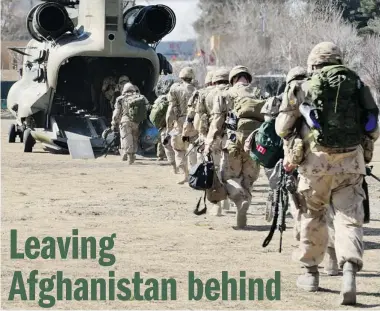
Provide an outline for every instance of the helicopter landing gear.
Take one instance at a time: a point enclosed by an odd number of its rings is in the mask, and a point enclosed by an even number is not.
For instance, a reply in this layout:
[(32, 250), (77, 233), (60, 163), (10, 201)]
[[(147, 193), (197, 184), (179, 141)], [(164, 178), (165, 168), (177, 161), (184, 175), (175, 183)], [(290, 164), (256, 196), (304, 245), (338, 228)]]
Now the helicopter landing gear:
[(21, 127), (15, 124), (11, 124), (9, 131), (8, 140), (9, 143), (15, 143), (16, 141), (16, 137), (18, 136), (20, 140), (21, 144), (23, 141), (24, 136), (23, 138), (24, 131), (23, 127)]
[(28, 153), (32, 152), (33, 146), (34, 146), (36, 142), (34, 138), (32, 137), (31, 133), (31, 129), (28, 128), (24, 131), (23, 136), (24, 148), (24, 152), (28, 152)]

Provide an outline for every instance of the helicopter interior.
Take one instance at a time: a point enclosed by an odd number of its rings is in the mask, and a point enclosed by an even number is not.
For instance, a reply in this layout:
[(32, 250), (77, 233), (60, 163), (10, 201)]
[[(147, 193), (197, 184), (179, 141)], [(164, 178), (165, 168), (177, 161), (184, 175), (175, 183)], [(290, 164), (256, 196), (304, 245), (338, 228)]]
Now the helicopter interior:
[[(151, 77), (153, 73), (152, 63), (149, 60), (140, 58), (115, 58), (76, 56), (71, 58), (59, 68), (57, 87), (50, 114), (53, 115), (73, 115), (90, 114), (95, 116), (104, 117), (109, 121), (112, 115), (112, 108), (109, 100), (102, 90), (104, 80), (108, 77), (114, 77), (117, 83), (120, 76), (124, 75), (128, 76), (131, 82), (135, 85), (139, 87), (141, 93), (145, 95), (149, 99), (152, 90), (154, 86)], [(115, 92), (113, 101), (121, 93)]]

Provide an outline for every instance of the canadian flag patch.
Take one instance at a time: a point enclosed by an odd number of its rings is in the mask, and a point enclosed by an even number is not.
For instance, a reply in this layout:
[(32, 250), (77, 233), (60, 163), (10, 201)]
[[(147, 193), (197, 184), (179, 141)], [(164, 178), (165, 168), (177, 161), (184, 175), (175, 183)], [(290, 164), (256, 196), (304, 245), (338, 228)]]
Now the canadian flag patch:
[(266, 153), (267, 149), (260, 145), (257, 145), (256, 150), (260, 153), (264, 155)]

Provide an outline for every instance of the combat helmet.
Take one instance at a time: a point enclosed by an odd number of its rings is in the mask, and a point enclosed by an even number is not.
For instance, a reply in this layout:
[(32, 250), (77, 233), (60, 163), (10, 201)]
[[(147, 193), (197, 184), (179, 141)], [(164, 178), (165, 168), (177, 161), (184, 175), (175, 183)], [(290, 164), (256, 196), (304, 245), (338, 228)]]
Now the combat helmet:
[(338, 46), (331, 42), (321, 42), (314, 47), (309, 54), (307, 62), (308, 70), (310, 70), (312, 66), (315, 66), (323, 64), (341, 64), (342, 62), (342, 53)]
[(230, 71), (229, 75), (229, 79), (228, 79), (230, 84), (232, 84), (234, 77), (235, 77), (240, 74), (245, 74), (247, 77), (250, 84), (252, 81), (252, 75), (249, 71), (247, 67), (238, 65), (240, 66), (236, 66)]
[(228, 81), (228, 79), (229, 71), (225, 68), (221, 68), (217, 70), (213, 73), (212, 82), (212, 83), (216, 83), (222, 81)]
[(205, 85), (211, 84), (212, 83), (214, 71), (208, 71), (205, 78)]
[(136, 86), (129, 82), (125, 84), (123, 88), (122, 94), (137, 92), (139, 92), (139, 90)]
[(120, 77), (118, 81), (118, 84), (121, 85), (122, 83), (126, 83), (130, 82), (130, 80), (128, 76), (124, 75), (120, 76)]
[(289, 84), (291, 81), (299, 79), (303, 79), (307, 77), (307, 70), (300, 66), (296, 66), (298, 67), (291, 68), (286, 77), (286, 84)]
[(193, 80), (195, 77), (194, 73), (193, 68), (189, 67), (185, 67), (180, 71), (179, 76), (179, 78), (184, 79), (188, 79)]

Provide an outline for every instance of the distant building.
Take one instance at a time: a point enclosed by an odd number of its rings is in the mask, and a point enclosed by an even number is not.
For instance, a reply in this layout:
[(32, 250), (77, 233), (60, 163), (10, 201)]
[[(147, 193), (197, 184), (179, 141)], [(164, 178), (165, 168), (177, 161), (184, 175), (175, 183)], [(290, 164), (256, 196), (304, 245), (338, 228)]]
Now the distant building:
[(1, 41), (1, 69), (4, 70), (18, 70), (22, 62), (23, 56), (13, 51), (9, 50), (9, 48), (17, 48), (21, 50), (26, 47), (29, 41)]
[(156, 51), (162, 54), (170, 61), (183, 61), (190, 60), (194, 59), (196, 52), (196, 40), (189, 40), (187, 41), (163, 41), (158, 44)]

